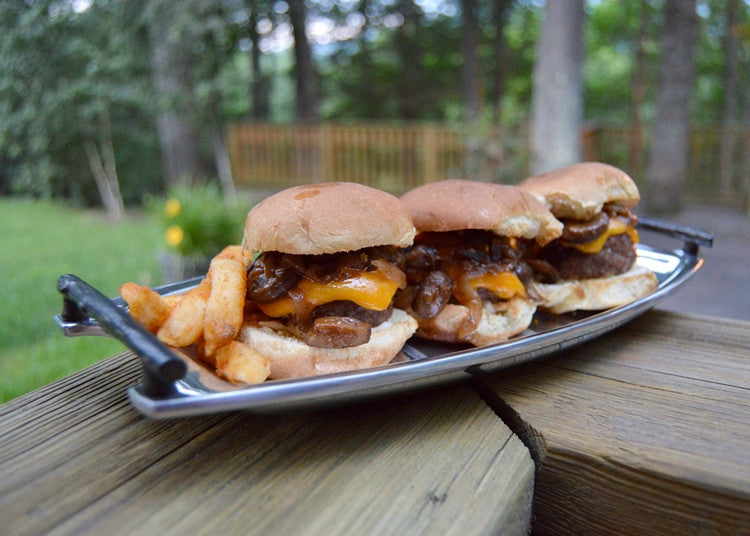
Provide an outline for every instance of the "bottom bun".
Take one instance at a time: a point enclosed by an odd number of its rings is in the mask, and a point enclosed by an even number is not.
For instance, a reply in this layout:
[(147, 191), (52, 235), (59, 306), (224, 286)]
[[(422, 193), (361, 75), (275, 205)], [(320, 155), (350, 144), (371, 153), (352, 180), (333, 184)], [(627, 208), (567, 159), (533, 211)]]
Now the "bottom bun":
[(622, 274), (603, 278), (569, 281), (553, 284), (536, 284), (534, 288), (541, 299), (540, 308), (552, 313), (558, 314), (578, 310), (602, 310), (630, 303), (656, 289), (658, 285), (658, 281), (654, 273), (642, 266), (634, 265), (630, 270)]
[(468, 342), (476, 346), (482, 346), (505, 341), (509, 338), (522, 332), (530, 325), (536, 309), (536, 304), (523, 298), (513, 298), (503, 303), (502, 311), (497, 310), (495, 305), (489, 302), (485, 302), (480, 321), (475, 331), (464, 338), (459, 339), (456, 332), (469, 314), (469, 309), (463, 305), (448, 304), (435, 317), (420, 320), (417, 335), (427, 339), (446, 342)]
[(343, 348), (326, 348), (312, 347), (290, 334), (255, 324), (245, 324), (241, 329), (237, 339), (270, 360), (271, 368), (269, 379), (282, 379), (312, 376), (366, 368), (386, 364), (396, 356), (404, 344), (415, 332), (417, 325), (416, 321), (402, 310), (394, 309), (390, 319), (372, 329), (369, 342), (358, 346)]

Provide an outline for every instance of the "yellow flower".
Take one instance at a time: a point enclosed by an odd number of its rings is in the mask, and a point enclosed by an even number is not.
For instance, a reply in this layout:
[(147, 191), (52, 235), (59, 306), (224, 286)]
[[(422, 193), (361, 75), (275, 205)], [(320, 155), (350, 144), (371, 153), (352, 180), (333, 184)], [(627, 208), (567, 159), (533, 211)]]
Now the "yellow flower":
[(184, 237), (184, 232), (182, 228), (178, 225), (172, 225), (166, 230), (165, 235), (165, 240), (168, 245), (175, 247), (181, 243)]
[(165, 213), (168, 218), (173, 218), (180, 214), (181, 210), (181, 205), (179, 200), (175, 198), (171, 198), (166, 202), (165, 207)]

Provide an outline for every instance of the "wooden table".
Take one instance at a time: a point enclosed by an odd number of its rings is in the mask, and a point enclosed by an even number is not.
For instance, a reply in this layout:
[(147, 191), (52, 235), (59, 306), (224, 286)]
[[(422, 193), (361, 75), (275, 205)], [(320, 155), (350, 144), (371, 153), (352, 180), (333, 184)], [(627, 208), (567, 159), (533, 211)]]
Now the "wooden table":
[(255, 415), (239, 412), (195, 418), (152, 421), (131, 409), (124, 391), (139, 380), (138, 361), (126, 352), (0, 407), (0, 534), (330, 534), (524, 534), (530, 529), (539, 534), (750, 534), (750, 323), (676, 315), (655, 310), (608, 335), (531, 365), (412, 395), (322, 411), (281, 415)]

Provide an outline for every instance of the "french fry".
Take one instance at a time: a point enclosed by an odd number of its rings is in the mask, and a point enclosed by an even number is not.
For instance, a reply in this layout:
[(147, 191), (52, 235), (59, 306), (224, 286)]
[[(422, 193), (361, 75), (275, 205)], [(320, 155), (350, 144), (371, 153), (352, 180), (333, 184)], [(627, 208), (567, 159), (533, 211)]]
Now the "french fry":
[(217, 349), (233, 340), (239, 331), (243, 318), (246, 289), (246, 272), (242, 262), (236, 259), (215, 257), (212, 261), (209, 270), (209, 275), (211, 288), (206, 305), (204, 316), (204, 350), (207, 355), (212, 355)]
[(216, 370), (219, 375), (232, 381), (251, 383), (259, 383), (265, 381), (270, 374), (270, 362), (266, 357), (262, 356), (243, 343), (234, 340), (218, 349), (216, 353)]
[(136, 320), (142, 324), (152, 333), (156, 333), (169, 316), (171, 309), (169, 304), (160, 295), (150, 288), (130, 282), (121, 286), (119, 290), (121, 296), (128, 303), (130, 315)]
[(252, 261), (252, 256), (250, 252), (246, 250), (240, 245), (231, 245), (224, 248), (215, 258), (231, 259), (236, 260), (242, 263), (246, 270)]
[(211, 355), (206, 354), (205, 349), (205, 340), (203, 336), (200, 336), (196, 342), (195, 349), (195, 354), (197, 359), (201, 362), (215, 369), (216, 363), (216, 357), (215, 353)]
[(204, 278), (199, 285), (184, 294), (174, 306), (169, 316), (158, 331), (157, 338), (165, 344), (176, 347), (184, 347), (195, 343), (204, 330), (204, 315), (211, 286), (208, 278)]
[(170, 307), (172, 309), (181, 301), (185, 294), (172, 294), (168, 295), (163, 295), (162, 297), (164, 300)]

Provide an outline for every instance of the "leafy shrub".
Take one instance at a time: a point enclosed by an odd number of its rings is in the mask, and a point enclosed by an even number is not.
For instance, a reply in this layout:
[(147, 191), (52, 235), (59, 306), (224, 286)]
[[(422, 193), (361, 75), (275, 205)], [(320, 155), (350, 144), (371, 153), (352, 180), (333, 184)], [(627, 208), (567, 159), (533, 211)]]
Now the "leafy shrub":
[(167, 199), (151, 203), (155, 213), (163, 226), (164, 240), (170, 251), (185, 256), (210, 258), (217, 254), (227, 245), (240, 243), (244, 226), (244, 221), (248, 208), (246, 204), (237, 202), (230, 203), (225, 200), (218, 186), (210, 181), (197, 184), (181, 183), (170, 188), (167, 193)]

